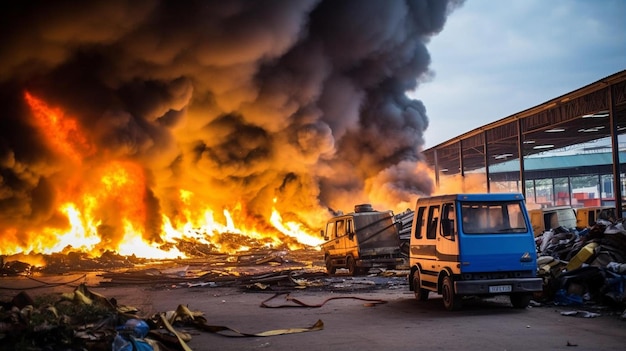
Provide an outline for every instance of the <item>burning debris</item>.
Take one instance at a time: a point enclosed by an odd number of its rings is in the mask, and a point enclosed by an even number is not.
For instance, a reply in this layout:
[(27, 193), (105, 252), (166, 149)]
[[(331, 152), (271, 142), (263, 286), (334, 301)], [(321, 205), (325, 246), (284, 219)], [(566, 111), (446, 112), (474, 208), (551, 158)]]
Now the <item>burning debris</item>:
[[(177, 310), (160, 313), (149, 316), (135, 307), (122, 305), (114, 298), (107, 298), (90, 290), (84, 281), (95, 279), (100, 287), (127, 286), (172, 289), (229, 287), (236, 287), (245, 291), (277, 292), (275, 296), (299, 289), (311, 289), (347, 292), (380, 289), (406, 288), (406, 272), (377, 272), (367, 277), (336, 276), (328, 278), (318, 257), (319, 252), (305, 251), (267, 251), (242, 256), (235, 260), (226, 255), (221, 255), (221, 262), (216, 256), (210, 263), (205, 259), (194, 261), (186, 260), (184, 266), (177, 262), (154, 262), (152, 267), (130, 269), (99, 273), (89, 279), (84, 274), (78, 277), (64, 276), (63, 281), (52, 283), (49, 278), (20, 277), (12, 279), (10, 284), (3, 284), (3, 289), (17, 290), (15, 280), (26, 279), (37, 285), (24, 286), (24, 281), (20, 283), (22, 291), (0, 306), (0, 350), (18, 349), (41, 350), (48, 348), (74, 350), (111, 350), (111, 346), (124, 350), (123, 346), (134, 343), (144, 345), (147, 350), (190, 350), (185, 346), (191, 339), (191, 334), (182, 329), (195, 328), (200, 331), (215, 333), (231, 337), (262, 337), (320, 330), (324, 327), (321, 320), (309, 327), (272, 330), (253, 334), (240, 332), (229, 327), (208, 325), (201, 311), (192, 311), (186, 306), (180, 305)], [(79, 281), (83, 281), (72, 293), (48, 294), (33, 298), (24, 291), (36, 288), (55, 288), (63, 285), (70, 286)], [(371, 306), (385, 301), (346, 296), (333, 298), (365, 300)], [(295, 307), (320, 307), (324, 304), (312, 305), (288, 298)], [(275, 308), (288, 306), (269, 304), (267, 299), (261, 303), (261, 307)], [(268, 264), (273, 262), (280, 262), (280, 267)], [(254, 272), (253, 266), (265, 267)], [(320, 265), (316, 267), (316, 259)]]

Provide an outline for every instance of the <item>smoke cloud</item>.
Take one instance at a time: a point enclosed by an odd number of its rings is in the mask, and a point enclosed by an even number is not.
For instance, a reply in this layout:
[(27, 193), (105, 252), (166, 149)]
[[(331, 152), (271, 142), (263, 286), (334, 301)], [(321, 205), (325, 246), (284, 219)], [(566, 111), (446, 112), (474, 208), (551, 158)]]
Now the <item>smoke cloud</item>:
[[(246, 214), (268, 219), (273, 199), (282, 215), (317, 230), (330, 209), (350, 211), (356, 203), (372, 203), (376, 209), (406, 209), (418, 195), (432, 193), (433, 186), (420, 154), (428, 121), (423, 103), (407, 97), (404, 92), (415, 89), (421, 76), (430, 74), (427, 42), (443, 28), (448, 15), (463, 2), (459, 0), (365, 0), (319, 1), (315, 0), (147, 1), (9, 1), (1, 3), (0, 79), (0, 235), (26, 241), (21, 232), (43, 226), (63, 226), (67, 220), (57, 209), (68, 193), (92, 190), (101, 165), (114, 159), (139, 166), (146, 187), (141, 193), (121, 194), (145, 205), (146, 235), (158, 241), (161, 212), (173, 219), (180, 215), (180, 189), (194, 192), (192, 204), (219, 210), (241, 204)], [(84, 140), (79, 162), (50, 145), (25, 98), (26, 91), (77, 122), (67, 141)], [(97, 213), (112, 227), (119, 226), (114, 206)]]

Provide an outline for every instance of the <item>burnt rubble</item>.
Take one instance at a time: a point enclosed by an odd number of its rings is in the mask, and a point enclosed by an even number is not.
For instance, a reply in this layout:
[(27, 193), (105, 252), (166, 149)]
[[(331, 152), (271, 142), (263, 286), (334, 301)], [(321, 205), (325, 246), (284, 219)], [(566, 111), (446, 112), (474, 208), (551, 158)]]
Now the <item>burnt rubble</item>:
[[(136, 267), (153, 263), (178, 262), (202, 260), (206, 263), (219, 265), (246, 264), (252, 263), (257, 264), (275, 262), (279, 262), (281, 258), (279, 252), (285, 252), (289, 250), (286, 245), (278, 247), (272, 244), (270, 239), (261, 239), (251, 238), (244, 235), (229, 233), (222, 233), (219, 237), (219, 243), (213, 244), (208, 244), (192, 239), (178, 239), (174, 242), (163, 243), (159, 248), (166, 251), (174, 247), (186, 256), (173, 259), (149, 259), (138, 257), (134, 255), (126, 256), (109, 250), (105, 250), (98, 253), (88, 253), (75, 250), (71, 247), (66, 247), (63, 252), (50, 254), (36, 254), (38, 263), (34, 264), (29, 263), (28, 255), (0, 256), (0, 276), (27, 276), (38, 273), (45, 274), (58, 274), (74, 272), (111, 270)], [(252, 248), (245, 251), (236, 251), (241, 247)], [(314, 248), (304, 248), (310, 250), (314, 251)], [(223, 251), (233, 252), (232, 255)]]
[[(258, 242), (244, 242), (244, 236), (232, 236), (231, 240), (236, 239), (236, 244), (255, 248), (247, 251), (231, 254), (221, 253), (209, 246), (180, 241), (176, 246), (190, 256), (184, 259), (150, 260), (129, 256), (124, 256), (108, 251), (96, 258), (84, 253), (74, 252), (44, 255), (45, 266), (37, 267), (24, 262), (2, 258), (0, 269), (0, 276), (31, 276), (41, 274), (67, 274), (73, 272), (97, 272), (101, 279), (99, 284), (162, 284), (192, 287), (207, 286), (241, 286), (254, 290), (276, 290), (309, 287), (330, 286), (329, 280), (320, 284), (320, 279), (327, 278), (319, 251), (314, 248), (291, 250), (284, 248), (266, 248)], [(544, 290), (534, 296), (535, 302), (577, 306), (588, 304), (608, 305), (623, 309), (626, 304), (626, 230), (622, 219), (615, 221), (599, 220), (593, 227), (576, 229), (556, 228), (543, 232), (535, 238), (538, 256), (538, 275), (544, 280)], [(408, 259), (408, 245), (413, 211), (408, 210), (395, 216), (399, 227), (400, 240), (404, 254)], [(403, 275), (397, 272), (372, 269), (368, 276)]]
[[(148, 286), (155, 289), (197, 289), (219, 287), (234, 287), (246, 292), (275, 292), (277, 297), (298, 289), (315, 289), (346, 292), (379, 289), (407, 289), (406, 271), (377, 271), (373, 269), (370, 277), (353, 277), (346, 274), (329, 277), (318, 260), (319, 251), (304, 250), (291, 252), (265, 250), (230, 256), (216, 256), (210, 264), (204, 259), (141, 264), (137, 267), (95, 273), (96, 277), (62, 275), (62, 282), (52, 282), (52, 275), (34, 278), (39, 273), (35, 272), (29, 276), (5, 277), (8, 281), (20, 283), (23, 290), (9, 300), (0, 304), (0, 350), (45, 350), (49, 349), (70, 350), (112, 350), (125, 350), (128, 342), (144, 345), (140, 350), (188, 350), (185, 345), (190, 340), (177, 338), (181, 328), (221, 334), (225, 336), (262, 337), (289, 333), (315, 331), (324, 329), (321, 320), (309, 327), (267, 331), (257, 334), (246, 334), (225, 326), (209, 326), (202, 312), (190, 310), (181, 304), (176, 311), (170, 311), (149, 316), (141, 314), (139, 309), (121, 304), (114, 298), (107, 298), (90, 290), (84, 281), (96, 280), (96, 285), (101, 287), (122, 286)], [(24, 291), (39, 288), (53, 288), (62, 285), (71, 286), (82, 281), (72, 293), (50, 294), (33, 297)], [(268, 304), (261, 306), (274, 308), (283, 307), (279, 304)], [(4, 285), (3, 289), (18, 290)], [(382, 301), (367, 301), (372, 305)]]
[[(234, 287), (246, 292), (273, 292), (275, 297), (300, 289), (340, 292), (358, 292), (378, 289), (408, 291), (407, 270), (371, 269), (366, 276), (354, 277), (340, 270), (333, 277), (327, 274), (319, 251), (312, 249), (298, 250), (255, 249), (235, 254), (215, 254), (185, 259), (152, 261), (108, 253), (94, 259), (78, 253), (49, 255), (45, 261), (52, 264), (43, 270), (18, 261), (2, 261), (3, 276), (18, 275), (14, 279), (29, 280), (41, 287), (53, 287), (61, 284), (45, 283), (46, 277), (63, 275), (67, 285), (88, 280), (82, 277), (73, 280), (67, 273), (73, 267), (95, 274), (98, 286), (131, 286), (144, 285), (159, 289), (199, 289), (219, 287)], [(182, 305), (172, 314), (182, 317), (168, 321), (163, 313), (142, 317), (134, 307), (119, 304), (115, 298), (108, 299), (89, 290), (84, 282), (72, 292), (59, 296), (45, 295), (34, 298), (22, 291), (0, 305), (0, 333), (9, 347), (39, 347), (43, 345), (53, 345), (66, 349), (110, 350), (117, 342), (123, 343), (127, 325), (134, 326), (141, 322), (146, 331), (138, 340), (151, 344), (154, 350), (184, 349), (180, 341), (165, 331), (180, 327), (193, 327), (206, 332), (233, 331), (226, 326), (208, 326), (200, 311), (191, 311)], [(622, 311), (626, 302), (624, 291), (626, 279), (626, 231), (621, 220), (614, 222), (600, 222), (592, 227), (581, 230), (558, 228), (544, 232), (535, 238), (538, 254), (538, 275), (544, 279), (544, 291), (534, 296), (533, 307), (553, 305), (570, 306), (574, 310), (561, 312), (562, 316), (594, 318), (602, 314), (586, 310), (598, 305)], [(300, 332), (320, 330), (323, 326), (320, 321), (310, 327), (296, 329)], [(275, 303), (264, 307), (286, 307)], [(260, 336), (256, 334), (243, 334), (238, 336)]]

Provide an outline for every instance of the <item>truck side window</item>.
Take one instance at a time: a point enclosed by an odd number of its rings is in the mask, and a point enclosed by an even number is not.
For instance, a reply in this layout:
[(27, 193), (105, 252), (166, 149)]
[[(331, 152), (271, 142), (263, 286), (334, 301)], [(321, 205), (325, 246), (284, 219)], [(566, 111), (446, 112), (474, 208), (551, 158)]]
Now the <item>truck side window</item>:
[(455, 228), (455, 218), (454, 203), (445, 203), (442, 208), (442, 213), (441, 228), (440, 235), (441, 235), (449, 239), (453, 237), (456, 232)]
[(435, 239), (436, 237), (437, 230), (439, 221), (439, 205), (432, 205), (429, 209), (427, 235), (427, 239)]
[(353, 224), (352, 219), (349, 219), (345, 222), (347, 223), (346, 228), (346, 233), (351, 234), (355, 233), (354, 232), (353, 228)]
[(329, 222), (327, 225), (326, 232), (326, 236), (330, 239), (328, 240), (332, 240), (336, 238), (336, 230), (335, 232), (336, 223), (334, 222)]
[(418, 239), (422, 237), (422, 233), (424, 222), (424, 214), (426, 207), (419, 207), (417, 211), (417, 215), (414, 217), (414, 221), (412, 225), (413, 227), (414, 236)]
[(345, 220), (343, 219), (336, 221), (336, 225), (337, 237), (345, 236), (344, 235), (346, 234), (345, 227)]

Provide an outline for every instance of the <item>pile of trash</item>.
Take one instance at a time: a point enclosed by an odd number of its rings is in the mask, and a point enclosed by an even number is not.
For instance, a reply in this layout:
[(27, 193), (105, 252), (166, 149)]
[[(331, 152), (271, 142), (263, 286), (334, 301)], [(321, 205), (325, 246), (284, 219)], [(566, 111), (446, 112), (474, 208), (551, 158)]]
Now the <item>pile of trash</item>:
[(613, 222), (600, 219), (594, 226), (582, 230), (568, 229), (560, 227), (546, 231), (535, 238), (538, 252), (538, 274), (544, 281), (544, 288), (540, 296), (534, 296), (537, 301), (552, 301), (558, 305), (574, 306), (589, 304), (598, 304), (624, 308), (626, 304), (626, 230), (624, 226), (624, 219)]
[(141, 316), (139, 310), (133, 307), (119, 304), (115, 298), (109, 299), (88, 289), (85, 285), (81, 284), (72, 292), (59, 295), (47, 295), (42, 298), (34, 299), (25, 292), (20, 292), (10, 301), (0, 303), (0, 351), (39, 350), (144, 351), (191, 351), (188, 343), (192, 338), (188, 328), (229, 337), (264, 337), (323, 330), (324, 325), (320, 319), (309, 327), (303, 327), (269, 330), (258, 333), (245, 333), (226, 326), (209, 324), (201, 311), (192, 311), (187, 306), (179, 305), (176, 310), (156, 313), (148, 316)]

